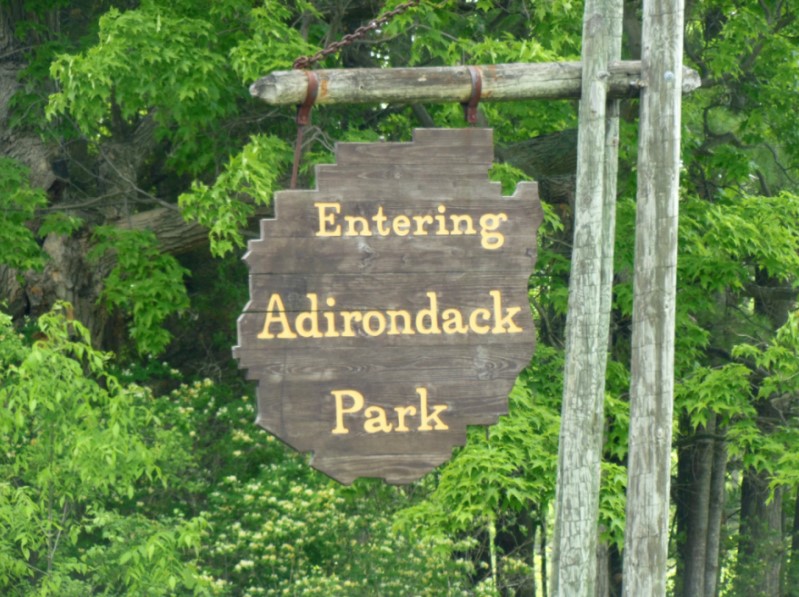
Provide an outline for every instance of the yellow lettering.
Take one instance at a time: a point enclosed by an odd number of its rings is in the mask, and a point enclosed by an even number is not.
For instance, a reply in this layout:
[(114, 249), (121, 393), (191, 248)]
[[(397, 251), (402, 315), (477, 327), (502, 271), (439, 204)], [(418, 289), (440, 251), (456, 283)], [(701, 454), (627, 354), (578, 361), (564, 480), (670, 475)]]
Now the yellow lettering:
[(362, 312), (356, 311), (342, 311), (340, 314), (343, 320), (344, 330), (341, 335), (344, 337), (353, 337), (356, 335), (353, 327), (353, 322), (360, 322), (363, 316)]
[[(379, 336), (385, 331), (386, 325), (386, 319), (384, 314), (379, 311), (369, 311), (364, 313), (362, 323), (364, 331), (371, 336)], [(373, 329), (372, 322), (375, 319), (377, 323), (377, 327)]]
[(484, 249), (493, 250), (500, 248), (504, 243), (504, 235), (497, 231), (501, 223), (507, 221), (507, 216), (504, 212), (497, 214), (485, 214), (480, 217), (479, 223), (480, 227), (481, 245)]
[[(270, 339), (274, 338), (289, 339), (294, 339), (298, 336), (292, 332), (280, 294), (274, 292), (270, 297), (267, 307), (267, 311), (262, 331), (258, 334), (257, 338), (262, 339)], [(281, 332), (275, 336), (271, 333), (270, 328), (273, 323), (278, 323), (281, 327)]]
[[(478, 231), (474, 216), (468, 213), (460, 214), (448, 214), (445, 204), (439, 204), (436, 208), (436, 214), (425, 213), (408, 215), (400, 214), (391, 217), (387, 216), (382, 204), (372, 216), (354, 215), (343, 215), (343, 225), (341, 221), (342, 207), (340, 202), (314, 202), (317, 211), (318, 225), (316, 236), (335, 237), (371, 236), (376, 233), (381, 236), (388, 236), (392, 234), (402, 237), (412, 234), (419, 236), (477, 235)], [(504, 245), (505, 235), (499, 231), (502, 224), (508, 221), (507, 213), (483, 213), (478, 220), (482, 248), (489, 250), (496, 250)], [(374, 224), (376, 232), (372, 232)]]
[[(422, 309), (417, 313), (415, 322), (417, 331), (421, 334), (429, 335), (430, 334), (441, 334), (438, 322), (438, 316), (437, 297), (435, 292), (427, 292), (426, 295), (428, 298), (430, 307), (427, 309)], [(424, 324), (427, 317), (430, 321), (429, 325)]]
[[(389, 328), (388, 335), (400, 335), (402, 334), (411, 335), (416, 334), (411, 324), (411, 314), (406, 310), (387, 310), (386, 313), (389, 318)], [(397, 320), (401, 317), (402, 319), (402, 329), (400, 330), (397, 324)]]
[(442, 316), (442, 326), (445, 334), (454, 334), (458, 333), (463, 334), (468, 333), (469, 328), (464, 324), (462, 314), (458, 309), (451, 308), (443, 311)]
[(383, 236), (387, 236), (391, 233), (391, 229), (384, 225), (388, 218), (384, 215), (382, 206), (380, 206), (377, 212), (372, 219), (376, 223), (377, 227), (378, 233)]
[(425, 236), (428, 234), (426, 229), (426, 225), (433, 223), (433, 215), (414, 215), (413, 219), (416, 225), (415, 229), (414, 234), (420, 236)]
[(382, 407), (376, 406), (370, 406), (363, 412), (367, 418), (364, 424), (364, 430), (368, 433), (373, 433), (382, 432), (386, 433), (391, 432), (393, 426), (387, 422), (386, 416), (386, 412)]
[(414, 416), (416, 413), (416, 407), (412, 406), (403, 406), (393, 407), (397, 415), (397, 425), (394, 431), (401, 432), (405, 432), (410, 431), (405, 422), (406, 416)]
[[(448, 409), (448, 405), (433, 405), (433, 413), (428, 413), (428, 397), (427, 388), (420, 387), (415, 389), (420, 399), (420, 415), (421, 423), (418, 429), (419, 431), (438, 430), (446, 430), (450, 428), (438, 417), (441, 413)], [(435, 423), (431, 426), (431, 422)]]
[[(360, 235), (365, 236), (373, 236), (367, 219), (361, 216), (352, 216), (346, 215), (344, 218), (347, 225), (345, 236), (356, 236)], [(360, 233), (356, 229), (356, 224), (360, 224)]]
[(398, 309), (335, 311), (336, 300), (332, 295), (325, 298), (326, 308), (321, 308), (319, 296), (312, 292), (306, 294), (308, 308), (296, 314), (286, 312), (284, 301), (279, 293), (270, 294), (262, 326), (257, 339), (336, 338), (372, 337), (423, 334), (421, 335), (488, 334), (524, 333), (523, 327), (515, 318), (524, 311), (521, 306), (504, 307), (501, 290), (489, 290), (492, 305), (469, 310), (453, 307), (440, 310), (437, 292), (428, 290), (425, 294), (427, 301), (423, 308), (415, 310)]
[(392, 224), (394, 233), (398, 236), (408, 236), (410, 229), (410, 220), (407, 216), (399, 214), (395, 217)]
[[(327, 327), (325, 332), (324, 337), (338, 337), (341, 335), (336, 331), (335, 318), (335, 313), (329, 312), (323, 313), (326, 321)], [(327, 297), (326, 302), (327, 306), (331, 308), (335, 306), (336, 302), (334, 297)]]
[(434, 216), (438, 225), (436, 235), (440, 236), (444, 236), (449, 235), (449, 231), (447, 229), (446, 218), (445, 213), (447, 208), (442, 204), (437, 207), (438, 215)]
[(314, 204), (318, 211), (318, 219), (319, 227), (316, 236), (329, 237), (336, 237), (341, 236), (341, 226), (336, 224), (334, 228), (328, 230), (327, 225), (333, 225), (336, 221), (334, 213), (326, 213), (327, 209), (331, 209), (337, 214), (341, 212), (341, 208), (340, 203), (334, 202), (315, 202)]
[(309, 299), (310, 305), (309, 311), (302, 312), (295, 317), (294, 326), (298, 335), (305, 338), (322, 338), (323, 336), (319, 330), (318, 311), (318, 299), (316, 293), (310, 293), (305, 296)]
[[(449, 216), (453, 226), (451, 233), (453, 235), (462, 235), (460, 234), (472, 235), (476, 234), (476, 230), (475, 230), (472, 216), (467, 214), (454, 214)], [(460, 224), (464, 224), (464, 228), (461, 228)]]
[[(332, 432), (334, 434), (345, 434), (349, 433), (349, 429), (344, 424), (344, 414), (353, 414), (361, 410), (364, 404), (364, 398), (362, 394), (354, 390), (333, 390), (331, 393), (335, 399), (336, 403), (336, 425)], [(352, 400), (352, 405), (348, 408), (344, 408), (344, 400), (345, 396)]]
[(469, 326), (472, 331), (478, 334), (487, 334), (491, 327), (487, 325), (478, 325), (477, 322), (478, 317), (484, 320), (490, 319), (490, 313), (488, 309), (482, 308), (478, 308), (473, 310), (469, 318)]
[(505, 315), (500, 315), (502, 312), (502, 299), (500, 290), (492, 290), (488, 293), (493, 297), (493, 305), (495, 326), (491, 332), (495, 334), (508, 333), (520, 333), (524, 330), (513, 321), (513, 317), (521, 311), (521, 307), (514, 307), (505, 309)]

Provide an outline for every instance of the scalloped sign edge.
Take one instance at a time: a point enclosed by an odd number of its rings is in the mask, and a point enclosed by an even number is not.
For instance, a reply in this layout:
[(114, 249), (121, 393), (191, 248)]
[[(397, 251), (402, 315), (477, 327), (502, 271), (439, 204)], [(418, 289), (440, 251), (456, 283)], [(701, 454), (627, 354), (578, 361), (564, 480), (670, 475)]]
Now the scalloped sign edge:
[(530, 363), (535, 345), (535, 330), (527, 290), (537, 255), (537, 231), (544, 218), (535, 182), (520, 182), (511, 197), (502, 196), (500, 185), (487, 179), (493, 159), (493, 130), (468, 128), (464, 129), (416, 129), (411, 143), (336, 143), (335, 163), (316, 166), (316, 190), (279, 191), (275, 197), (275, 218), (261, 220), (261, 238), (249, 242), (244, 259), (250, 269), (250, 299), (238, 321), (238, 344), (232, 352), (249, 379), (257, 380), (258, 424), (298, 451), (314, 453), (310, 465), (345, 484), (359, 477), (379, 477), (390, 483), (412, 482), (450, 458), (453, 448), (465, 444), (467, 425), (493, 425), (507, 410), (507, 398), (519, 373)]

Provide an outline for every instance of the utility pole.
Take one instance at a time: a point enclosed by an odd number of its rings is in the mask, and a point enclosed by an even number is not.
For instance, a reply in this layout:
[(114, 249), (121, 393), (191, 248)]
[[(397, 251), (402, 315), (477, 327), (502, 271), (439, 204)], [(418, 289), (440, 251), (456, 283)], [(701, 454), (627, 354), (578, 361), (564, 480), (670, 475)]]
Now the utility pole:
[(669, 498), (673, 405), (676, 280), (682, 63), (684, 5), (682, 0), (644, 0), (642, 66), (645, 87), (642, 92), (639, 132), (638, 177), (631, 370), (627, 508), (623, 576), (623, 594), (628, 597), (665, 595), (669, 510)]
[(574, 236), (566, 335), (566, 355), (558, 465), (552, 582), (553, 596), (594, 596), (597, 573), (596, 552), (598, 538), (598, 506), (604, 423), (604, 394), (612, 284), (616, 181), (618, 153), (618, 105), (608, 103), (609, 64), (620, 56), (623, 7), (621, 0), (588, 0), (585, 5), (582, 45), (582, 91), (579, 112)]

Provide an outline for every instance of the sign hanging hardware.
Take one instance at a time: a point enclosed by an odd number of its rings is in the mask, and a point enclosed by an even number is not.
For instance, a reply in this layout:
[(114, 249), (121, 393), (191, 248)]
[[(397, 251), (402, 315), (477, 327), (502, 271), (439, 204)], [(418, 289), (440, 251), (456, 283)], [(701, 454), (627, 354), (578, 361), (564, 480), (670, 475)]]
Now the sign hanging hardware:
[(467, 67), (471, 80), (471, 95), (467, 102), (462, 103), (464, 111), (464, 116), (470, 126), (474, 126), (477, 122), (477, 109), (481, 98), (482, 90), (482, 73), (480, 67), (471, 65)]
[(290, 186), (291, 189), (295, 189), (298, 175), (299, 163), (301, 156), (304, 130), (310, 124), (311, 118), (311, 111), (318, 95), (319, 85), (319, 79), (317, 74), (312, 71), (305, 71), (308, 81), (306, 96), (304, 102), (298, 108), (296, 120), (298, 126), (295, 147)]
[(319, 78), (313, 71), (306, 70), (319, 61), (362, 38), (368, 33), (377, 29), (387, 23), (396, 16), (419, 4), (419, 0), (411, 0), (399, 5), (394, 9), (385, 13), (370, 21), (365, 25), (360, 27), (350, 34), (345, 35), (341, 40), (329, 44), (312, 56), (300, 56), (293, 63), (293, 70), (304, 70), (308, 80), (307, 92), (304, 103), (299, 106), (296, 119), (298, 127), (290, 185), (290, 189), (296, 189), (299, 165), (301, 157), (304, 128), (310, 124), (310, 113), (317, 96), (319, 87)]
[(306, 69), (330, 55), (335, 53), (339, 50), (366, 36), (366, 34), (377, 29), (386, 24), (395, 17), (413, 7), (419, 5), (419, 0), (410, 0), (385, 13), (370, 21), (365, 25), (360, 27), (350, 34), (345, 35), (341, 40), (331, 43), (314, 55), (298, 57), (293, 64), (293, 69), (298, 70)]

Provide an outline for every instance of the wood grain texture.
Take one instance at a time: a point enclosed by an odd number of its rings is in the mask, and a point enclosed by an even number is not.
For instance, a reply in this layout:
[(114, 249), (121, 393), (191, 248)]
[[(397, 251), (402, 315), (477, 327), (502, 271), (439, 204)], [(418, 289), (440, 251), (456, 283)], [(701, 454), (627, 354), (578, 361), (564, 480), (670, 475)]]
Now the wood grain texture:
[[(349, 69), (322, 69), (314, 71), (319, 79), (319, 89), (316, 104), (467, 102), (471, 94), (471, 79), (467, 66), (377, 69), (371, 68)], [(555, 63), (515, 63), (477, 66), (482, 75), (482, 90), (481, 101), (496, 101), (542, 99), (578, 99), (581, 95), (582, 74), (583, 68), (580, 62), (559, 62)], [(251, 95), (274, 105), (302, 104), (306, 96), (308, 80), (303, 71), (276, 71), (256, 81), (250, 88)], [(608, 66), (605, 75), (609, 97), (636, 97), (640, 91), (641, 61), (615, 61)], [(686, 68), (683, 78), (683, 92), (687, 93), (700, 86), (699, 74)]]
[(617, 151), (607, 135), (614, 136), (613, 112), (608, 113), (609, 88), (606, 75), (613, 56), (620, 52), (623, 5), (620, 0), (588, 0), (584, 7), (582, 56), (583, 72), (578, 134), (574, 234), (567, 320), (563, 396), (558, 462), (553, 550), (552, 594), (558, 596), (587, 597), (596, 595), (599, 494), (604, 425), (605, 377), (611, 303)]
[(492, 424), (507, 410), (507, 396), (519, 372), (529, 363), (536, 342), (526, 289), (536, 258), (536, 232), (543, 216), (534, 183), (521, 183), (512, 197), (502, 197), (500, 187), (486, 178), (494, 152), (490, 129), (432, 130), (420, 129), (411, 143), (338, 144), (335, 163), (317, 167), (316, 190), (278, 192), (275, 218), (261, 221), (261, 238), (250, 242), (244, 259), (250, 269), (250, 299), (238, 321), (239, 342), (233, 353), (249, 378), (258, 381), (258, 424), (296, 449), (315, 453), (311, 465), (346, 484), (358, 477), (381, 477), (392, 483), (411, 482), (449, 458), (454, 447), (464, 443), (468, 424)]
[(683, 51), (684, 3), (677, 0), (643, 0), (642, 55), (647, 86), (641, 100), (632, 324), (627, 508), (623, 573), (623, 595), (630, 597), (642, 595), (664, 596), (667, 588), (674, 381), (674, 342), (676, 311), (676, 275), (679, 196), (681, 120), (681, 80)]

